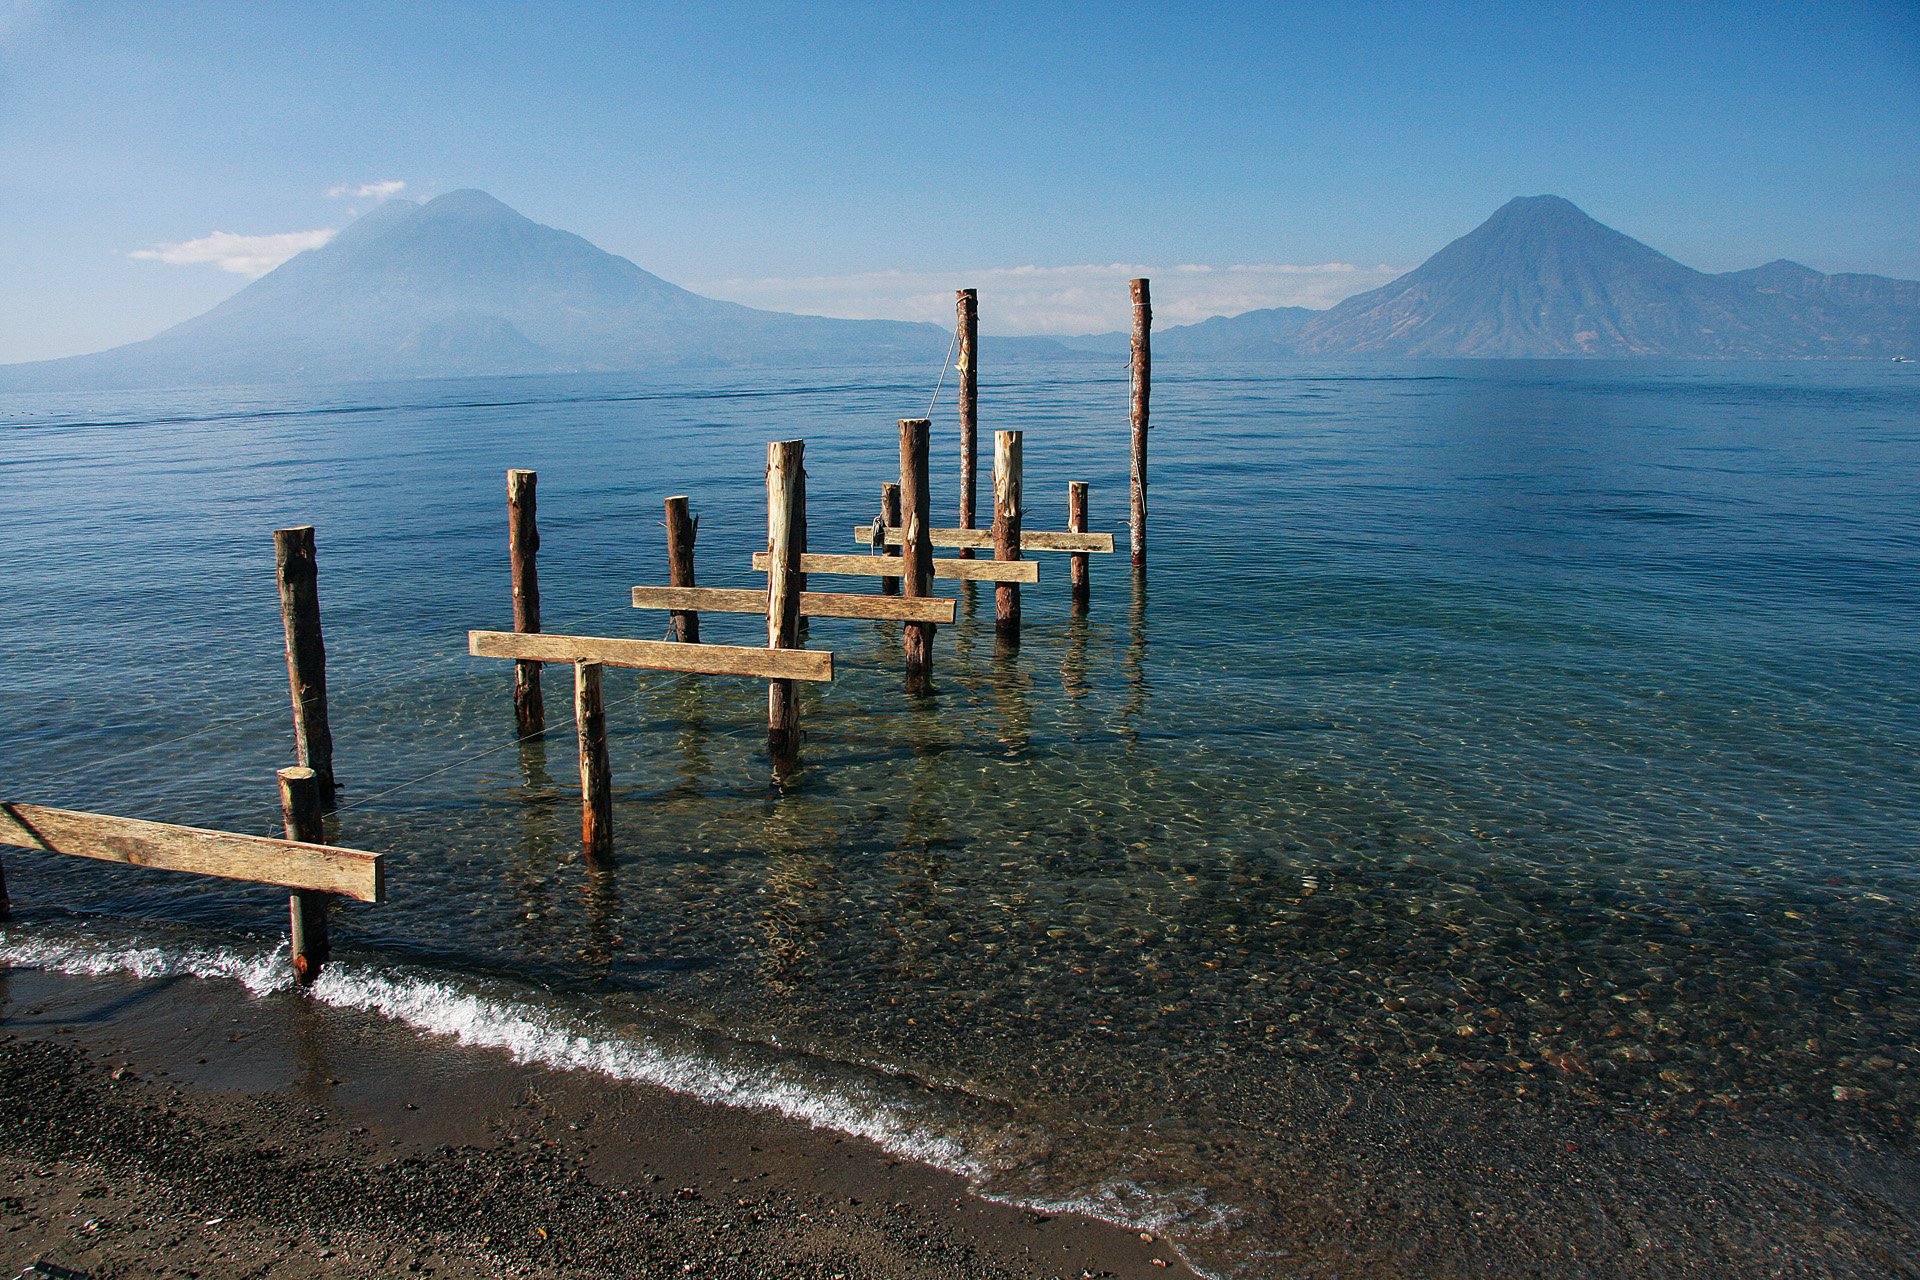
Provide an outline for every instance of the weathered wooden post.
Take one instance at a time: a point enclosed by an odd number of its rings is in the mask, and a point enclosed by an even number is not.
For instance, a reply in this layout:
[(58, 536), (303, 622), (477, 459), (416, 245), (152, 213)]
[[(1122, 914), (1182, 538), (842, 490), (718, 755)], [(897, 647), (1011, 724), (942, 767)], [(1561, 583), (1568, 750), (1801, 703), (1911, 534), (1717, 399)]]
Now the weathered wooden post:
[[(668, 496), (664, 503), (669, 565), (669, 583), (675, 587), (696, 587), (694, 552), (698, 519), (690, 515), (687, 495)], [(673, 640), (684, 643), (700, 643), (700, 620), (698, 611), (688, 609), (670, 611), (670, 626)]]
[[(881, 487), (881, 518), (885, 529), (897, 528), (901, 521), (900, 485), (894, 482), (884, 482)], [(897, 595), (900, 590), (900, 578), (882, 577), (881, 582), (881, 595)], [(901, 551), (888, 539), (882, 538), (886, 544), (879, 554), (900, 555)]]
[(1151, 318), (1149, 280), (1143, 278), (1130, 281), (1133, 312), (1131, 371), (1131, 499), (1130, 532), (1132, 565), (1143, 568), (1146, 560), (1147, 476), (1146, 466), (1151, 374), (1150, 340)]
[[(789, 649), (798, 647), (802, 582), (800, 568), (804, 530), (804, 440), (769, 442), (766, 479), (768, 503), (768, 648)], [(795, 682), (787, 678), (769, 681), (768, 741), (777, 780), (784, 777), (797, 759), (800, 733)]]
[[(993, 479), (994, 501), (992, 536), (995, 561), (1018, 561), (1021, 557), (1023, 435), (1020, 431), (996, 430)], [(1018, 583), (1002, 581), (995, 584), (995, 627), (997, 640), (1018, 644), (1021, 627), (1020, 590)]]
[[(302, 986), (313, 982), (330, 956), (328, 925), (330, 895), (312, 891), (295, 891), (290, 895), (291, 963)], [(277, 771), (286, 839), (313, 844), (325, 844), (323, 809), (316, 771), (306, 767), (287, 767)]]
[(585, 858), (592, 867), (610, 865), (613, 860), (613, 830), (610, 769), (602, 684), (602, 665), (596, 662), (576, 662), (574, 707), (578, 741), (582, 798), (582, 841)]
[[(909, 599), (930, 596), (933, 577), (928, 455), (930, 423), (929, 419), (903, 419), (899, 420), (901, 473), (900, 494), (902, 517), (903, 595)], [(909, 622), (904, 625), (904, 650), (907, 690), (919, 695), (930, 690), (935, 626), (931, 623)]]
[[(519, 633), (538, 633), (541, 629), (537, 560), (538, 542), (536, 498), (537, 474), (532, 470), (510, 469), (507, 473), (509, 516), (509, 539), (515, 631)], [(515, 664), (514, 701), (518, 734), (523, 738), (544, 732), (544, 706), (541, 679), (542, 663), (521, 660)]]
[(3, 862), (0, 862), (0, 921), (4, 921), (10, 918), (10, 900), (6, 887)]
[(317, 564), (313, 526), (300, 526), (275, 531), (276, 555), (298, 762), (316, 772), (323, 808), (335, 803), (336, 788), (333, 770), (333, 748), (328, 715), (324, 646), (317, 592)]
[[(1071, 589), (1071, 606), (1074, 613), (1083, 614), (1088, 611), (1090, 599), (1089, 555), (1083, 552), (1070, 554), (1069, 568)], [(1069, 483), (1069, 499), (1068, 530), (1072, 533), (1088, 533), (1088, 483), (1075, 481)]]
[[(959, 526), (970, 530), (976, 527), (977, 420), (977, 290), (965, 289), (956, 293), (958, 366), (958, 416), (961, 433), (961, 484), (959, 514)], [(973, 547), (960, 549), (960, 558), (974, 559)]]

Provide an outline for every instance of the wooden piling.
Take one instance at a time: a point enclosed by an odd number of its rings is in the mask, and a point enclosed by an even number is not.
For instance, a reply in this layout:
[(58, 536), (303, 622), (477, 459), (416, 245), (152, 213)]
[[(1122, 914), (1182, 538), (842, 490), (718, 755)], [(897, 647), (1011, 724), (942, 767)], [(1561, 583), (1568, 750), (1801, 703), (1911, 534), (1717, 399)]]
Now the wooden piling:
[[(961, 434), (961, 483), (959, 513), (960, 528), (976, 528), (977, 420), (977, 290), (965, 289), (956, 293), (958, 366), (958, 416)], [(975, 556), (971, 547), (960, 550), (960, 558), (970, 559)]]
[(0, 923), (10, 919), (10, 900), (6, 886), (3, 861), (0, 861)]
[(1130, 534), (1132, 565), (1143, 568), (1146, 560), (1147, 476), (1146, 470), (1151, 374), (1150, 340), (1151, 316), (1149, 281), (1143, 278), (1130, 281), (1133, 312), (1131, 372), (1131, 495)]
[[(931, 527), (928, 456), (930, 423), (929, 419), (903, 419), (899, 421), (901, 473), (900, 490), (903, 536), (903, 596), (914, 598), (930, 596), (933, 579), (932, 549), (928, 531)], [(912, 693), (926, 693), (931, 686), (934, 624), (911, 622), (904, 624), (904, 649), (907, 689)]]
[[(290, 895), (291, 961), (300, 984), (312, 984), (331, 955), (328, 926), (330, 894), (298, 890)], [(286, 839), (312, 844), (325, 844), (323, 809), (316, 770), (305, 767), (287, 767), (277, 771)]]
[[(668, 496), (664, 502), (669, 565), (669, 583), (675, 587), (696, 587), (694, 559), (694, 549), (697, 532), (697, 517), (690, 515), (687, 495)], [(684, 643), (700, 643), (700, 621), (698, 611), (690, 610), (674, 610), (670, 614), (670, 627), (673, 640)]]
[(317, 564), (313, 526), (303, 526), (277, 530), (274, 535), (298, 762), (316, 772), (322, 808), (333, 806), (336, 797), (332, 742), (328, 713), (325, 668), (325, 650), (317, 593)]
[[(804, 440), (769, 442), (767, 458), (768, 540), (768, 591), (767, 598), (768, 648), (789, 649), (798, 647), (800, 631), (800, 598), (804, 588), (800, 567), (805, 518)], [(796, 688), (792, 680), (778, 679), (769, 682), (768, 741), (777, 779), (797, 761), (800, 734)]]
[[(1023, 437), (1021, 432), (1002, 430), (995, 433), (993, 486), (994, 502), (992, 529), (995, 561), (1015, 561), (1021, 559)], [(995, 627), (997, 640), (1018, 644), (1021, 629), (1020, 587), (1015, 582), (997, 582), (995, 588)]]
[[(884, 528), (895, 528), (899, 526), (901, 504), (899, 483), (886, 481), (881, 487), (881, 517)], [(881, 591), (882, 595), (897, 595), (900, 590), (900, 578), (881, 578)], [(889, 543), (877, 554), (900, 555), (900, 550)]]
[[(1084, 614), (1089, 610), (1090, 592), (1089, 556), (1085, 553), (1073, 553), (1068, 560), (1071, 589), (1071, 608), (1075, 614)], [(1069, 483), (1068, 528), (1069, 533), (1088, 533), (1088, 507), (1089, 493), (1087, 481)]]
[[(539, 542), (536, 511), (537, 474), (532, 470), (512, 469), (507, 472), (510, 553), (515, 632), (536, 634), (541, 630), (537, 561)], [(523, 661), (515, 664), (514, 701), (518, 735), (523, 738), (544, 732), (544, 708), (540, 662)]]
[(602, 667), (600, 663), (578, 662), (574, 664), (575, 678), (574, 708), (578, 741), (582, 800), (582, 842), (585, 859), (593, 867), (613, 864), (613, 830), (610, 771), (602, 681)]

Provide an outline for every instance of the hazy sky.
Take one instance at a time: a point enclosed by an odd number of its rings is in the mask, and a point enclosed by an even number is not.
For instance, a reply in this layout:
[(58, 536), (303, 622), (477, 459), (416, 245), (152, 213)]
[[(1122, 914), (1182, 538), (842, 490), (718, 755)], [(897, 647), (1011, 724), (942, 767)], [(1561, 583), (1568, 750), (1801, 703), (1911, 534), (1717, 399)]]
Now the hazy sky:
[(862, 5), (222, 3), (0, 0), (0, 362), (74, 353), (146, 336), (206, 308), (390, 193), (420, 198), (471, 185), (697, 291), (781, 309), (950, 321), (952, 288), (978, 286), (988, 332), (1084, 331), (1124, 326), (1126, 275), (1151, 273), (1163, 323), (1287, 302), (1323, 306), (1416, 264), (1515, 194), (1555, 193), (1692, 266), (1721, 271), (1787, 255), (1819, 268), (1920, 276), (1920, 3), (1245, 4)]

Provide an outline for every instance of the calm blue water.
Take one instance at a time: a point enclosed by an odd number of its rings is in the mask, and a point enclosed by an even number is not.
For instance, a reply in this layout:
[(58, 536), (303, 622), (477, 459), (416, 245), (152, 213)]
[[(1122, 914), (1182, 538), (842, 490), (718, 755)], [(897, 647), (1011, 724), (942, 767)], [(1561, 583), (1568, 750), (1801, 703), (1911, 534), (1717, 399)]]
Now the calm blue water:
[[(747, 557), (764, 544), (764, 441), (806, 438), (812, 549), (849, 551), (896, 465), (894, 419), (924, 412), (931, 385), (858, 369), (753, 376), (576, 377), (319, 388), (300, 401), (233, 390), (0, 400), (0, 778), (7, 798), (267, 833), (277, 816), (272, 771), (291, 757), (271, 530), (316, 524), (342, 802), (339, 842), (391, 852), (391, 903), (337, 914), (342, 971), (479, 990), (592, 1038), (668, 1037), (687, 1055), (775, 1052), (815, 1094), (865, 1098), (901, 1148), (968, 1169), (989, 1192), (1163, 1223), (1204, 1266), (1229, 1274), (1454, 1274), (1481, 1262), (1690, 1240), (1732, 1275), (1787, 1237), (1819, 1275), (1913, 1268), (1920, 794), (1920, 375), (1912, 365), (1509, 364), (1168, 366), (1155, 377), (1150, 577), (1136, 585), (1122, 556), (1095, 559), (1092, 615), (1068, 615), (1065, 557), (1045, 556), (1018, 654), (995, 653), (988, 591), (938, 637), (934, 700), (902, 694), (896, 627), (816, 620), (810, 644), (836, 651), (837, 682), (805, 694), (805, 771), (784, 791), (769, 785), (762, 690), (746, 681), (608, 672), (620, 868), (598, 877), (580, 867), (567, 672), (548, 671), (549, 741), (514, 748), (508, 665), (465, 656), (467, 629), (510, 626), (503, 471), (538, 470), (546, 629), (658, 638), (665, 616), (622, 608), (630, 585), (666, 581), (661, 497), (692, 495), (702, 584), (758, 586)], [(8, 852), (14, 963), (60, 947), (270, 950), (285, 912), (271, 891)], [(1092, 482), (1094, 526), (1125, 537), (1126, 369), (1116, 362), (1025, 370), (982, 385), (982, 427), (1025, 430), (1028, 527), (1064, 528), (1067, 481)], [(937, 521), (952, 521), (958, 456), (949, 395), (935, 414)], [(707, 640), (761, 643), (765, 623), (708, 615)], [(1841, 1178), (1833, 1203), (1789, 1189), (1810, 1176)], [(1529, 1163), (1549, 1140), (1566, 1167)]]

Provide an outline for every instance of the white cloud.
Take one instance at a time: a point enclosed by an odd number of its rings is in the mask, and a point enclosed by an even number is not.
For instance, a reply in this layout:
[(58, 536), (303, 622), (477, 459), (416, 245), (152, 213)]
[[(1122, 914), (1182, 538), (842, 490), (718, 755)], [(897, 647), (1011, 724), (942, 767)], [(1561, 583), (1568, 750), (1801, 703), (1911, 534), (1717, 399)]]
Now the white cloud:
[(328, 189), (327, 196), (331, 198), (369, 198), (382, 202), (399, 194), (406, 189), (407, 183), (401, 180), (382, 180), (363, 184), (340, 184)]
[(326, 244), (338, 233), (333, 228), (305, 231), (251, 236), (219, 231), (197, 239), (175, 243), (163, 243), (153, 248), (129, 252), (128, 256), (137, 259), (159, 261), (177, 265), (214, 265), (225, 271), (250, 277), (261, 276), (300, 252)]
[(759, 307), (848, 318), (920, 320), (946, 325), (953, 321), (954, 288), (973, 287), (980, 291), (981, 328), (989, 333), (1067, 335), (1124, 330), (1131, 324), (1127, 280), (1143, 276), (1152, 278), (1155, 327), (1188, 324), (1211, 317), (1285, 305), (1323, 308), (1394, 279), (1407, 269), (1383, 265), (1366, 267), (1337, 263), (1150, 266), (1124, 263), (1010, 267), (950, 272), (889, 271), (799, 278), (728, 279), (690, 284), (695, 291)]

